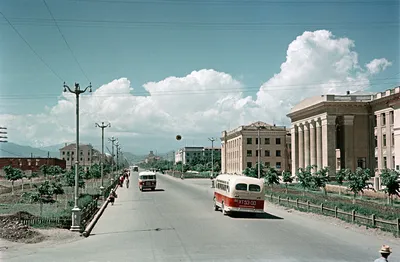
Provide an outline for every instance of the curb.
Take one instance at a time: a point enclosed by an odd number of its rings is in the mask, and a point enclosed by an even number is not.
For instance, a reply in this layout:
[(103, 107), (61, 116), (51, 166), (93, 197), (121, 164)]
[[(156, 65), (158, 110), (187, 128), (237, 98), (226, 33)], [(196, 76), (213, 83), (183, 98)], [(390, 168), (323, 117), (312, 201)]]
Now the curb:
[[(109, 198), (107, 198), (105, 202), (103, 204), (85, 229), (83, 233), (82, 234), (85, 238), (89, 237), (91, 232), (104, 212), (104, 211), (107, 207), (109, 203)], [(118, 183), (114, 189), (116, 191), (118, 187)]]

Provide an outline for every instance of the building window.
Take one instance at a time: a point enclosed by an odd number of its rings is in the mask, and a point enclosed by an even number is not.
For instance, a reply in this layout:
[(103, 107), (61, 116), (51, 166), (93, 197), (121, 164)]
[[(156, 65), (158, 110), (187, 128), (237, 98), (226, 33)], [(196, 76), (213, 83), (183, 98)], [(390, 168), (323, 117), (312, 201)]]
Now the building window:
[(269, 150), (265, 150), (265, 155), (266, 157), (270, 157), (270, 151)]
[(276, 144), (279, 145), (281, 144), (281, 138), (276, 138)]
[(375, 149), (378, 145), (377, 137), (376, 135), (374, 141), (375, 139)]
[(340, 158), (337, 158), (336, 163), (336, 170), (340, 170), (341, 168), (341, 163)]
[(383, 146), (386, 146), (386, 134), (384, 134), (383, 137)]
[(281, 167), (281, 162), (276, 162), (276, 168), (280, 169)]
[(65, 151), (64, 152), (63, 150), (62, 155), (65, 155)]
[(88, 158), (88, 161), (90, 161), (90, 158)]
[(252, 155), (252, 150), (247, 150), (247, 157), (251, 157)]
[(394, 124), (394, 111), (390, 111), (389, 114), (390, 119), (390, 123), (391, 125)]
[(395, 139), (394, 134), (393, 132), (391, 136), (392, 144), (393, 146), (395, 143)]
[(74, 155), (74, 151), (72, 151), (71, 154)]
[(385, 156), (383, 159), (383, 163), (384, 167), (382, 168), (386, 169), (387, 167), (387, 159)]
[(386, 114), (384, 113), (383, 112), (381, 116), (382, 122), (382, 126), (385, 126), (386, 124)]
[(265, 144), (270, 144), (270, 138), (265, 138)]
[(67, 155), (70, 155), (70, 152), (68, 150)]
[(396, 165), (395, 160), (395, 156), (393, 156), (392, 159), (392, 167), (395, 167)]
[(375, 115), (374, 122), (374, 127), (377, 127), (377, 115)]
[(259, 153), (258, 149), (257, 151), (256, 149), (256, 157), (258, 157)]
[(359, 157), (357, 160), (357, 167), (364, 169), (366, 168), (366, 158), (364, 157)]
[(265, 167), (270, 167), (270, 162), (265, 162)]
[(247, 144), (252, 144), (252, 138), (247, 138)]
[(375, 157), (375, 168), (378, 168), (378, 159), (379, 158)]
[(259, 144), (258, 138), (255, 138), (255, 144)]
[(67, 161), (69, 161), (69, 157), (67, 157)]
[(281, 150), (276, 150), (276, 156), (279, 157), (281, 156)]
[(83, 161), (83, 158), (80, 158), (80, 161)]
[(252, 162), (247, 162), (247, 167), (250, 168), (252, 167)]

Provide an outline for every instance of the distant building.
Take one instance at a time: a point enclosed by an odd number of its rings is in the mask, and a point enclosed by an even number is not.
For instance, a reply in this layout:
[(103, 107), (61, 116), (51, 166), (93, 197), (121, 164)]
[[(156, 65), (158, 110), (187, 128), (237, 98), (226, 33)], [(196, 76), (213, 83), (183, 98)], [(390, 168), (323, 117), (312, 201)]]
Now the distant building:
[(0, 174), (4, 174), (3, 168), (10, 165), (15, 168), (18, 168), (22, 170), (27, 174), (31, 174), (33, 172), (40, 172), (40, 167), (44, 165), (53, 166), (58, 166), (64, 169), (66, 168), (66, 161), (61, 159), (55, 158), (36, 158), (18, 157), (10, 158), (6, 157), (4, 158), (0, 158)]
[[(175, 163), (181, 162), (182, 160), (183, 164), (187, 164), (197, 158), (205, 158), (211, 160), (212, 147), (193, 146), (191, 147), (184, 147), (178, 150), (175, 154)], [(221, 158), (221, 148), (216, 146), (214, 148), (214, 159), (216, 160)]]
[(146, 158), (145, 161), (145, 163), (149, 163), (160, 160), (161, 159), (160, 157), (155, 155), (152, 150), (151, 152), (150, 150), (150, 152)]
[[(221, 169), (222, 173), (242, 174), (243, 170), (249, 167), (255, 167), (258, 161), (258, 154), (260, 154), (260, 162), (266, 167), (273, 167), (279, 171), (290, 170), (290, 135), (284, 126), (280, 126), (270, 125), (260, 121), (248, 125), (244, 125), (232, 130), (222, 132), (221, 143)], [(258, 151), (258, 146), (260, 147), (260, 151)], [(259, 138), (258, 135), (258, 128), (259, 130)]]
[[(89, 169), (93, 164), (100, 164), (101, 154), (98, 150), (94, 149), (92, 145), (88, 144), (82, 144), (79, 146), (80, 152), (79, 161), (79, 165), (83, 167), (85, 171)], [(76, 144), (74, 143), (72, 144), (65, 144), (65, 146), (64, 147), (60, 149), (60, 158), (66, 161), (66, 169), (70, 171), (71, 167), (75, 165)]]

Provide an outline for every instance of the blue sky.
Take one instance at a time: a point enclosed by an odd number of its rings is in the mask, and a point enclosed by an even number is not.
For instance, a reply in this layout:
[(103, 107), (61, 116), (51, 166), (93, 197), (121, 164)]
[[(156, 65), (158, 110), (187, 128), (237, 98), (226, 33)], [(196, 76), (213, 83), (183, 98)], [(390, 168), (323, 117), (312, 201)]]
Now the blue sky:
[[(281, 1), (237, 1), (212, 1), (154, 0), (145, 1), (125, 0), (107, 1), (47, 0), (48, 5), (59, 22), (61, 30), (95, 88), (124, 76), (130, 80), (136, 94), (144, 94), (143, 84), (150, 81), (160, 81), (169, 76), (183, 77), (193, 71), (205, 68), (227, 73), (239, 80), (247, 87), (258, 87), (279, 72), (281, 64), (286, 60), (286, 53), (289, 44), (305, 31), (324, 29), (328, 30), (338, 37), (346, 37), (355, 41), (355, 50), (358, 54), (359, 64), (363, 65), (375, 58), (385, 58), (393, 64), (375, 78), (379, 79), (372, 82), (372, 90), (380, 90), (393, 87), (399, 81), (399, 1)], [(62, 82), (38, 59), (0, 15), (0, 59), (1, 114), (39, 114), (45, 111), (44, 106), (52, 107), (56, 105), (62, 90)], [(0, 10), (15, 26), (21, 34), (37, 52), (63, 80), (72, 85), (75, 81), (85, 86), (88, 82), (78, 67), (57, 29), (50, 21), (44, 22), (39, 19), (51, 19), (42, 0), (5, 0), (0, 2)], [(122, 24), (108, 22), (103, 28), (97, 22), (87, 26), (80, 20), (91, 20), (126, 21)], [(245, 23), (269, 24), (262, 26), (246, 26)], [(245, 94), (255, 96), (257, 90)], [(151, 25), (155, 22), (165, 22), (160, 25)], [(223, 23), (237, 23), (224, 27)]]

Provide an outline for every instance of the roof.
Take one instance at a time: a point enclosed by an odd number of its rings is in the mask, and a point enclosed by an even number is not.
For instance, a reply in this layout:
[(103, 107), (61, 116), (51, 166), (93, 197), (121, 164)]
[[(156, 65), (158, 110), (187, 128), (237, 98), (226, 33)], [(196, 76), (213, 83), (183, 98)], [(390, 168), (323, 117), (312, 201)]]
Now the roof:
[[(76, 147), (76, 143), (71, 143), (73, 144), (69, 144), (65, 146), (64, 147), (59, 149), (60, 150), (74, 150)], [(81, 144), (79, 145), (80, 149), (86, 148), (90, 147), (88, 148), (93, 148), (93, 146), (91, 145), (85, 144)]]
[(144, 175), (156, 175), (156, 173), (151, 171), (143, 171), (139, 173), (139, 176)]
[(317, 96), (309, 97), (303, 100), (299, 103), (294, 106), (290, 111), (290, 113), (292, 113), (312, 106), (320, 103), (326, 100), (326, 97), (323, 95), (319, 95), (321, 96)]
[(267, 126), (271, 126), (271, 125), (261, 121), (257, 121), (248, 125), (245, 126), (247, 127), (249, 127), (258, 126), (256, 127), (261, 126), (265, 126), (263, 127)]
[(240, 175), (236, 175), (222, 174), (216, 177), (216, 179), (227, 181), (234, 183), (240, 183), (238, 182), (248, 183), (252, 183), (260, 185), (263, 185), (265, 180), (256, 178)]

